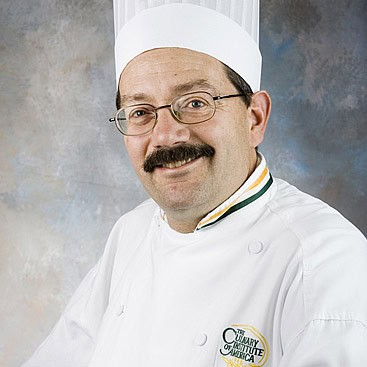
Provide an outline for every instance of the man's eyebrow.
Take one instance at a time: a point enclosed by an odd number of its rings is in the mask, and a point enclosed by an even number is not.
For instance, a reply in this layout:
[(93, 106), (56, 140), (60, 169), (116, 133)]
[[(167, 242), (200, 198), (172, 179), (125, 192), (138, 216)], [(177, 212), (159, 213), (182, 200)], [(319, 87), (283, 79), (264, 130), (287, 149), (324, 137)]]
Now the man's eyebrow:
[(194, 80), (186, 83), (180, 84), (174, 87), (173, 90), (178, 94), (182, 94), (190, 92), (201, 91), (211, 91), (215, 92), (217, 90), (216, 89), (208, 80), (204, 79), (197, 79), (199, 80)]
[(120, 102), (122, 106), (125, 106), (131, 104), (136, 104), (140, 102), (147, 102), (149, 98), (149, 97), (147, 94), (143, 93), (136, 93), (138, 94), (128, 95), (120, 95)]
[[(194, 80), (189, 82), (176, 85), (172, 89), (173, 94), (176, 94), (172, 97), (191, 92), (200, 91), (207, 91), (211, 92), (216, 93), (216, 88), (210, 83), (205, 79)], [(137, 104), (143, 102), (148, 103), (152, 99), (148, 94), (142, 93), (138, 93), (131, 95), (120, 95), (120, 101), (122, 106), (126, 106), (130, 104)]]

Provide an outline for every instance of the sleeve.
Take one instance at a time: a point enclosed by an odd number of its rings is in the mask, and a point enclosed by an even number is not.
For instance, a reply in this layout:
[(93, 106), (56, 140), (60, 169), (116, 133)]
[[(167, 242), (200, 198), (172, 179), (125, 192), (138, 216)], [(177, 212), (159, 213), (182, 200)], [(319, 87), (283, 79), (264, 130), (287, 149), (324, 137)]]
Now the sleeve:
[(72, 297), (63, 313), (50, 334), (28, 361), (20, 367), (87, 367), (93, 354), (98, 333), (107, 307), (109, 302), (111, 289), (111, 280), (113, 272), (116, 250), (121, 240), (120, 235), (124, 226), (118, 221), (111, 232), (103, 256), (85, 277), (80, 285)]
[(279, 367), (310, 367), (314, 366), (331, 367), (348, 367), (346, 366), (360, 367), (367, 366), (367, 326), (358, 321), (348, 320), (331, 320), (315, 320), (309, 323), (307, 326), (290, 344), (284, 354)]
[(367, 241), (358, 230), (333, 210), (327, 209), (322, 216), (314, 215), (304, 224), (301, 238), (302, 252), (302, 260), (300, 266), (300, 275), (294, 285), (294, 289), (290, 288), (284, 310), (284, 319), (282, 325), (282, 344), (283, 354), (279, 367), (360, 367), (367, 366), (367, 294), (366, 290), (367, 274)]

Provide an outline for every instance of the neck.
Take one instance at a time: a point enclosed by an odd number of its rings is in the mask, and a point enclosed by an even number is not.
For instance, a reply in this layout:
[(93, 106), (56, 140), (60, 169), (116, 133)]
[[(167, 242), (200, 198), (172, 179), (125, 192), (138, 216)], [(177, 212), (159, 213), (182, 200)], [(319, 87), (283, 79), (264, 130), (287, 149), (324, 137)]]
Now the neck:
[(183, 233), (190, 233), (194, 232), (201, 220), (209, 213), (214, 210), (234, 194), (244, 183), (252, 174), (260, 162), (260, 156), (256, 153), (252, 162), (246, 178), (241, 180), (237, 187), (230, 192), (226, 197), (209, 207), (198, 207), (187, 209), (171, 210), (173, 209), (166, 209), (165, 213), (167, 221), (171, 228), (178, 232)]
[(196, 219), (192, 220), (179, 220), (169, 219), (167, 216), (167, 221), (170, 227), (176, 231), (180, 233), (190, 233), (194, 232), (197, 226), (201, 219), (201, 218)]

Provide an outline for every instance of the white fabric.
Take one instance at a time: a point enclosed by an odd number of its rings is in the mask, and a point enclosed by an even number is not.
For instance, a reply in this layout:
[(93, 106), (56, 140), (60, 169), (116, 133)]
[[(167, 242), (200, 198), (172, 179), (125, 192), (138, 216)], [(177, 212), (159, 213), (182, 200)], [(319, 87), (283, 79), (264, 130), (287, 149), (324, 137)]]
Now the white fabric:
[[(261, 56), (258, 45), (259, 0), (249, 0), (240, 6), (241, 1), (235, 0), (229, 1), (225, 7), (221, 0), (211, 7), (203, 6), (205, 2), (200, 2), (201, 5), (194, 5), (190, 2), (181, 3), (176, 1), (160, 6), (162, 2), (134, 2), (115, 0), (114, 4), (115, 26), (115, 57), (116, 79), (117, 86), (122, 71), (131, 60), (145, 51), (165, 47), (176, 47), (189, 49), (207, 54), (217, 59), (230, 67), (240, 75), (256, 91), (260, 89), (261, 67)], [(125, 24), (126, 19), (130, 20)], [(239, 21), (232, 20), (231, 17)]]
[(113, 0), (115, 37), (116, 39), (119, 32), (129, 20), (143, 10), (159, 6), (180, 3), (202, 6), (215, 11), (231, 19), (240, 25), (253, 39), (259, 46), (259, 0)]
[[(85, 278), (49, 337), (24, 367), (119, 367), (123, 366), (136, 367), (227, 367), (231, 365), (219, 351), (227, 351), (223, 338), (231, 342), (235, 334), (239, 337), (238, 346), (255, 354), (256, 366), (289, 367), (322, 366), (326, 367), (367, 366), (367, 248), (365, 239), (358, 230), (333, 209), (322, 202), (305, 194), (283, 181), (276, 179), (268, 191), (257, 200), (209, 227), (190, 234), (181, 234), (174, 231), (161, 218), (156, 204), (149, 200), (122, 217), (111, 232), (104, 254), (99, 262)], [(238, 366), (246, 366), (248, 362), (236, 360)]]

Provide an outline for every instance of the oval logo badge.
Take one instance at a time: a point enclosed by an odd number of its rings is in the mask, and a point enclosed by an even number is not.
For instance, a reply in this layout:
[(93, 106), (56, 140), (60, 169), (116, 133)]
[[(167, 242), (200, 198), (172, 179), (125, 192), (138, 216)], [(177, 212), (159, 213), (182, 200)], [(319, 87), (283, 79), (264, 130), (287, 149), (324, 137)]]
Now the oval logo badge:
[(222, 334), (222, 344), (219, 351), (221, 355), (222, 360), (226, 363), (226, 367), (261, 367), (266, 363), (269, 357), (269, 352), (270, 352), (268, 343), (264, 336), (254, 327), (250, 325), (232, 325), (225, 329)]

